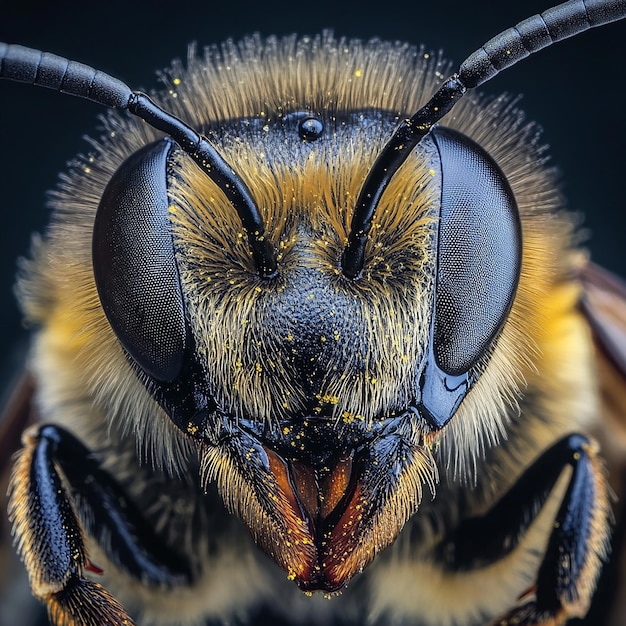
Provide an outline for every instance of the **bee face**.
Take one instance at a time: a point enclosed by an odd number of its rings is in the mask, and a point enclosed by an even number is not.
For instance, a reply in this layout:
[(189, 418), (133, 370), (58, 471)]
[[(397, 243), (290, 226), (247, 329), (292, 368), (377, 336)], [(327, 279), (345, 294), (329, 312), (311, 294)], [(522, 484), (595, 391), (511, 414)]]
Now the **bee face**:
[[(87, 287), (76, 318), (94, 333), (77, 333), (83, 343), (75, 347), (97, 395), (104, 375), (115, 405), (158, 463), (174, 465), (171, 438), (151, 435), (166, 428), (156, 420), (170, 419), (179, 429), (180, 449), (190, 440), (198, 444), (204, 484), (217, 483), (228, 506), (245, 520), (258, 542), (305, 589), (337, 590), (389, 543), (419, 506), (424, 489), (432, 493), (438, 477), (432, 450), (442, 442), (456, 450), (461, 473), (468, 474), (476, 450), (463, 444), (477, 427), (485, 441), (493, 441), (507, 420), (506, 404), (516, 392), (527, 354), (507, 347), (518, 338), (515, 323), (506, 323), (521, 278), (520, 212), (506, 175), (493, 159), (470, 138), (473, 128), (462, 116), (458, 126), (470, 134), (441, 127), (419, 146), (383, 194), (358, 281), (346, 278), (339, 268), (354, 202), (365, 177), (399, 119), (418, 106), (429, 92), (433, 60), (386, 44), (342, 49), (339, 41), (326, 39), (243, 44), (265, 56), (265, 75), (255, 77), (266, 91), (221, 102), (201, 85), (199, 76), (214, 72), (223, 81), (215, 59), (195, 60), (187, 71), (176, 65), (169, 79), (176, 101), (187, 102), (183, 117), (207, 111), (197, 122), (244, 180), (262, 211), (266, 236), (278, 252), (276, 276), (259, 277), (237, 213), (217, 186), (172, 142), (129, 127), (120, 132), (117, 119), (108, 121), (111, 136), (93, 157), (78, 165), (57, 201), (62, 205), (84, 188), (95, 201), (83, 213), (93, 225), (93, 279), (86, 261), (63, 249), (64, 263), (78, 268)], [(250, 79), (251, 58), (242, 63), (236, 48), (225, 49), (229, 80), (239, 84)], [(299, 75), (308, 76), (316, 91), (305, 85), (287, 101), (273, 99), (277, 82), (296, 83)], [(155, 401), (168, 416), (150, 417), (135, 409), (138, 392), (148, 408)], [(277, 549), (280, 535), (296, 535), (295, 549)], [(362, 109), (358, 103), (373, 101), (380, 88), (394, 98), (380, 98), (375, 108)], [(517, 307), (535, 296), (523, 279)], [(299, 62), (286, 77), (284, 68), (295, 47)], [(494, 391), (466, 396), (474, 384)], [(401, 91), (410, 76), (419, 77), (416, 87)], [(326, 101), (320, 94), (341, 94), (339, 101)], [(24, 292), (43, 293), (25, 280)], [(467, 107), (467, 119), (474, 118), (475, 105)], [(346, 542), (346, 528), (359, 526)], [(536, 184), (549, 184), (541, 172)], [(92, 307), (96, 294), (103, 308)]]
[[(206, 380), (213, 400), (228, 417), (216, 423), (211, 414), (199, 425), (207, 451), (206, 476), (221, 482), (224, 496), (232, 493), (233, 476), (220, 476), (220, 464), (228, 462), (243, 479), (255, 455), (264, 477), (254, 483), (279, 491), (278, 507), (269, 507), (279, 535), (294, 534), (302, 547), (282, 555), (273, 536), (265, 537), (257, 529), (263, 503), (262, 493), (255, 494), (259, 510), (239, 502), (232, 503), (265, 548), (306, 589), (336, 589), (371, 557), (363, 554), (347, 565), (345, 555), (355, 551), (352, 542), (338, 546), (337, 529), (367, 515), (363, 491), (385, 474), (391, 462), (373, 441), (399, 439), (398, 430), (406, 429), (406, 445), (416, 448), (405, 462), (413, 484), (422, 473), (433, 482), (434, 467), (419, 431), (397, 423), (416, 395), (419, 361), (427, 344), (427, 333), (418, 321), (426, 318), (433, 287), (429, 270), (434, 242), (432, 210), (436, 185), (423, 164), (417, 161), (417, 183), (399, 193), (410, 209), (404, 220), (381, 222), (377, 245), (396, 250), (371, 266), (366, 287), (345, 279), (337, 269), (345, 238), (347, 210), (373, 154), (357, 150), (367, 136), (376, 145), (383, 141), (372, 122), (360, 114), (361, 124), (340, 120), (338, 115), (316, 117), (328, 135), (313, 142), (301, 139), (295, 113), (273, 123), (263, 120), (264, 133), (275, 134), (270, 141), (248, 141), (234, 158), (237, 163), (246, 163), (256, 175), (252, 187), (269, 211), (266, 233), (279, 251), (277, 278), (261, 281), (252, 266), (238, 225), (223, 239), (211, 235), (233, 210), (225, 204), (207, 208), (201, 198), (218, 196), (184, 183), (174, 214), (174, 242), (180, 242), (179, 264), (198, 355), (206, 355)], [(396, 244), (401, 227), (414, 244), (407, 250)], [(394, 509), (393, 527), (417, 505), (413, 502), (402, 515)], [(390, 311), (390, 297), (403, 304), (398, 313)], [(197, 217), (213, 209), (218, 217), (206, 219)], [(374, 476), (367, 476), (373, 462), (379, 466)], [(394, 275), (388, 264), (399, 268), (404, 277)], [(233, 437), (225, 447), (217, 443), (226, 437)], [(377, 500), (376, 493), (368, 493), (367, 500)], [(394, 445), (393, 464), (400, 453)], [(234, 251), (232, 241), (241, 243)]]
[[(140, 123), (110, 115), (91, 156), (77, 160), (52, 199), (56, 211), (47, 241), (37, 247), (20, 280), (21, 301), (31, 320), (43, 323), (34, 363), (53, 421), (110, 453), (106, 472), (89, 464), (89, 481), (76, 485), (88, 529), (115, 571), (151, 586), (205, 585), (219, 549), (200, 557), (216, 504), (209, 496), (214, 485), (227, 509), (243, 520), (256, 543), (305, 591), (339, 591), (388, 547), (400, 570), (424, 575), (423, 563), (438, 562), (444, 577), (519, 550), (507, 529), (490, 544), (471, 524), (485, 511), (489, 525), (505, 517), (513, 532), (525, 536), (534, 501), (526, 486), (542, 479), (541, 498), (547, 499), (570, 451), (584, 469), (572, 472), (572, 485), (594, 492), (589, 504), (574, 499), (571, 507), (584, 521), (576, 574), (564, 594), (581, 594), (592, 585), (606, 547), (607, 491), (595, 448), (583, 436), (559, 439), (587, 422), (596, 407), (588, 364), (573, 371), (558, 366), (572, 359), (589, 364), (591, 350), (576, 305), (580, 286), (571, 279), (576, 257), (571, 220), (557, 213), (562, 202), (531, 125), (526, 125), (509, 100), (468, 98), (416, 145), (383, 189), (367, 229), (361, 268), (347, 273), (345, 261), (363, 187), (397, 126), (428, 100), (440, 75), (441, 61), (402, 45), (345, 43), (326, 35), (317, 38), (251, 39), (172, 66), (158, 102), (207, 136), (236, 174), (225, 183), (186, 147)], [(19, 502), (46, 481), (38, 476), (22, 487), (36, 454), (49, 445), (71, 485), (81, 481), (66, 453), (91, 458), (71, 436), (46, 427), (28, 439), (14, 475), (11, 513), (25, 558), (39, 528), (55, 520), (32, 521)], [(519, 576), (496, 603), (479, 592), (472, 608), (462, 603), (421, 612), (429, 623), (475, 623), (475, 613), (498, 615), (523, 592), (528, 577)], [(372, 590), (370, 610), (406, 618), (417, 610), (386, 587), (385, 561), (364, 578)], [(97, 519), (88, 509), (97, 506), (87, 484), (100, 483), (109, 501), (119, 500), (130, 522)], [(264, 227), (251, 233), (239, 204), (229, 194), (230, 181), (240, 179), (253, 198)], [(175, 509), (152, 495), (165, 484), (180, 497), (177, 507), (202, 511), (169, 527)], [(119, 549), (117, 535), (134, 536), (148, 518), (146, 546), (161, 542), (181, 557), (141, 546)], [(251, 234), (275, 250), (271, 272), (258, 259)], [(550, 530), (528, 532), (530, 550), (538, 555)], [(406, 523), (410, 551), (393, 545)], [(571, 522), (569, 510), (561, 509), (554, 529)], [(585, 610), (566, 606), (556, 620)], [(537, 461), (534, 445), (550, 447)], [(125, 491), (133, 494), (139, 513), (127, 502)], [(560, 547), (564, 540), (555, 529), (550, 536)], [(476, 540), (478, 555), (464, 552)], [(190, 620), (213, 609), (200, 607)], [(464, 497), (468, 484), (479, 495)], [(506, 517), (509, 500), (517, 511)], [(502, 478), (509, 468), (517, 479)]]

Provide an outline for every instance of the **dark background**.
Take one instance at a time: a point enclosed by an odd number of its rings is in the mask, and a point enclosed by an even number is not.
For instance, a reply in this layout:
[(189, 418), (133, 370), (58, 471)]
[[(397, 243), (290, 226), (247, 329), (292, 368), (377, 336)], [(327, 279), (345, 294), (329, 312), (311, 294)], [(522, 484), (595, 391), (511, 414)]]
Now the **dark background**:
[[(263, 34), (314, 33), (329, 27), (337, 34), (367, 39), (372, 37), (421, 43), (434, 50), (443, 49), (447, 57), (457, 64), (494, 34), (546, 7), (550, 0), (498, 1), (470, 2), (463, 0), (424, 2), (417, 0), (376, 1), (320, 0), (315, 3), (283, 3), (273, 0), (178, 1), (169, 8), (158, 8), (159, 3), (126, 3), (119, 0), (46, 2), (29, 0), (0, 1), (0, 41), (19, 43), (76, 59), (118, 76), (135, 88), (151, 89), (158, 86), (155, 71), (167, 66), (173, 57), (185, 57), (188, 43), (196, 40), (200, 46), (256, 32)], [(489, 82), (485, 90), (494, 93), (525, 94), (521, 104), (530, 118), (541, 123), (555, 163), (562, 169), (564, 185), (572, 209), (585, 214), (585, 225), (591, 234), (588, 244), (596, 261), (626, 276), (626, 257), (623, 247), (626, 201), (623, 196), (626, 122), (623, 116), (624, 86), (620, 62), (626, 51), (626, 22), (594, 29), (533, 56)], [(12, 292), (16, 259), (28, 251), (31, 232), (46, 228), (45, 192), (55, 185), (58, 174), (75, 154), (88, 148), (82, 136), (95, 132), (98, 105), (39, 88), (3, 81), (0, 85), (0, 343), (3, 380), (17, 367), (14, 355), (22, 330)]]
[[(49, 2), (22, 0), (0, 1), (0, 40), (47, 50), (83, 62), (118, 76), (134, 88), (151, 89), (158, 86), (155, 71), (167, 66), (174, 57), (185, 57), (188, 43), (196, 40), (200, 46), (250, 34), (313, 34), (330, 27), (339, 36), (401, 40), (443, 51), (456, 65), (490, 37), (530, 15), (545, 9), (551, 0), (483, 1), (460, 0), (432, 2), (416, 0), (360, 0), (320, 0), (316, 3), (236, 0), (210, 1), (177, 0), (168, 8), (159, 8), (159, 3), (129, 3), (118, 0)], [(489, 93), (525, 94), (520, 106), (544, 128), (544, 141), (550, 145), (553, 161), (561, 167), (563, 184), (571, 209), (584, 215), (590, 235), (587, 244), (596, 261), (626, 277), (624, 244), (626, 200), (623, 193), (626, 132), (622, 59), (626, 58), (626, 22), (595, 29), (545, 50), (500, 75), (483, 89)], [(0, 95), (0, 392), (20, 366), (27, 336), (21, 325), (12, 290), (17, 258), (28, 251), (31, 232), (43, 230), (48, 219), (44, 193), (55, 185), (58, 174), (75, 154), (88, 148), (82, 136), (95, 132), (96, 118), (101, 111), (97, 105), (37, 88), (2, 81)]]

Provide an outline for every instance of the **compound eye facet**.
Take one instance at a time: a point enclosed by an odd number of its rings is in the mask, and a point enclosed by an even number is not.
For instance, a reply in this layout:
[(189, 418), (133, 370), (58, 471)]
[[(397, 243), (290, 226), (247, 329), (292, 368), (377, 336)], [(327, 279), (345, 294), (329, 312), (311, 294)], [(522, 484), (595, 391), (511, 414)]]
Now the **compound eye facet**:
[(141, 149), (129, 157), (113, 175), (102, 196), (95, 220), (93, 232), (93, 261), (95, 281), (102, 306), (113, 329), (125, 350), (147, 374), (158, 381), (174, 381), (183, 367), (187, 334), (184, 306), (168, 214), (169, 205), (167, 179), (170, 158), (175, 145), (170, 139), (164, 139)]
[(491, 156), (476, 143), (459, 132), (443, 127), (436, 127), (431, 133), (441, 159), (442, 187), (438, 245), (433, 337), (433, 349), (437, 365), (447, 374), (458, 375), (468, 372), (486, 352), (504, 324), (515, 295), (520, 273), (522, 244), (520, 218), (513, 193), (505, 176)]

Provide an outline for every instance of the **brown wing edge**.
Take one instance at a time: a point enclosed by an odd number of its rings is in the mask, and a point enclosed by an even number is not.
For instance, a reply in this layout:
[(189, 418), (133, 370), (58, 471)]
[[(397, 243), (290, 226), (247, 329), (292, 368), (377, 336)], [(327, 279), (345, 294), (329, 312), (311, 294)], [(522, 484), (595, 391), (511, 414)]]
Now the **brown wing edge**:
[(0, 406), (0, 622), (4, 624), (39, 624), (42, 616), (42, 610), (31, 594), (25, 570), (13, 547), (11, 529), (6, 511), (7, 507), (7, 489), (15, 452), (21, 447), (21, 436), (26, 427), (37, 419), (34, 403), (35, 381), (31, 374), (20, 368), (20, 372), (15, 376), (14, 381), (6, 389), (11, 389), (5, 395)]
[(601, 401), (602, 419), (602, 428), (610, 432), (608, 455), (614, 454), (626, 464), (626, 282), (610, 272), (592, 263), (587, 263), (580, 269), (579, 276), (583, 288), (580, 309), (587, 321), (594, 341), (598, 387)]
[(6, 405), (2, 409), (0, 417), (0, 477), (4, 475), (11, 462), (13, 454), (20, 448), (21, 435), (26, 426), (34, 421), (35, 417), (33, 398), (34, 399), (35, 383), (31, 373), (25, 372), (21, 376), (14, 387)]
[(597, 344), (607, 359), (609, 359), (617, 371), (626, 381), (626, 281), (618, 276), (592, 263), (588, 263), (579, 271), (579, 277), (584, 289), (581, 305), (582, 310), (590, 324)]
[(606, 626), (624, 626), (626, 622), (626, 594), (622, 593), (626, 585), (626, 283), (623, 279), (593, 263), (587, 263), (581, 268), (579, 276), (583, 289), (580, 308), (589, 325), (596, 350), (596, 367), (602, 412), (599, 436), (606, 457), (611, 485), (618, 497), (615, 507), (616, 524), (613, 541), (613, 558), (605, 569), (599, 593), (602, 597), (601, 601), (613, 604)]

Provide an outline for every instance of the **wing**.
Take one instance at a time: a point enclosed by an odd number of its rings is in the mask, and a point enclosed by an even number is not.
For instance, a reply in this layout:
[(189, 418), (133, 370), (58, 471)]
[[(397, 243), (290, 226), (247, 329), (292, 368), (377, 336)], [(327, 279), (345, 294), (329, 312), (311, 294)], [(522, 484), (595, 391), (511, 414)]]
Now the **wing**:
[(21, 434), (28, 424), (35, 420), (35, 414), (33, 400), (35, 387), (33, 377), (28, 373), (23, 373), (9, 396), (6, 406), (0, 407), (0, 477), (4, 476), (11, 463), (13, 453), (17, 451), (20, 446)]
[(626, 454), (626, 282), (615, 275), (589, 262), (581, 271), (580, 276), (583, 287), (583, 295), (580, 307), (589, 324), (596, 348), (597, 372), (603, 412), (603, 426), (609, 429), (613, 443)]
[(626, 282), (596, 265), (589, 263), (579, 272), (583, 288), (581, 311), (589, 323), (596, 350), (596, 367), (600, 394), (602, 418), (598, 435), (603, 445), (604, 454), (607, 459), (610, 481), (618, 496), (616, 504), (616, 525), (613, 543), (613, 558), (605, 570), (601, 586), (604, 601), (611, 597), (614, 604), (608, 626), (622, 626), (626, 612), (626, 597), (620, 592), (626, 580)]
[(11, 623), (32, 624), (45, 622), (38, 621), (42, 615), (41, 607), (31, 597), (25, 570), (18, 558), (12, 543), (11, 530), (6, 513), (7, 505), (7, 488), (14, 454), (20, 446), (21, 434), (28, 424), (36, 420), (33, 401), (35, 385), (32, 376), (22, 372), (17, 379), (17, 383), (12, 383), (10, 392), (6, 398), (6, 404), (0, 406), (0, 607), (2, 607), (0, 622), (5, 618)]

